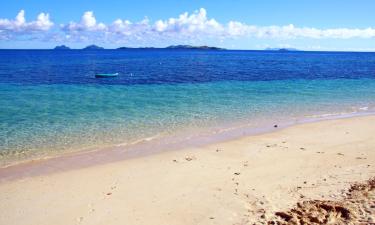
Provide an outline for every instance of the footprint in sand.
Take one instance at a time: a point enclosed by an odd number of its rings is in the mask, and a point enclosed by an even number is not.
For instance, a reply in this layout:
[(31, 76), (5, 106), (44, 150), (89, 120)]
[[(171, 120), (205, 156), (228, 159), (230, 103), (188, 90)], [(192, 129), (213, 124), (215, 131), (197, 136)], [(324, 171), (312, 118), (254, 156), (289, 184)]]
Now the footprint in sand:
[(187, 156), (186, 155), (185, 160), (188, 161), (196, 160), (196, 157), (194, 156)]
[(275, 144), (269, 145), (271, 144), (265, 146), (268, 148), (273, 147), (277, 147), (277, 144)]
[(367, 159), (363, 157), (356, 157), (356, 159), (362, 160), (363, 159)]
[[(105, 193), (103, 192), (106, 196), (111, 196), (113, 193), (110, 191)], [(118, 187), (116, 186), (111, 186), (110, 189), (111, 190), (113, 191), (114, 190)]]
[(89, 205), (88, 203), (89, 213), (90, 214), (92, 213), (96, 210), (93, 208), (93, 204), (91, 202)]
[(78, 223), (81, 223), (83, 221), (84, 217), (80, 216), (82, 217), (79, 217), (76, 219)]

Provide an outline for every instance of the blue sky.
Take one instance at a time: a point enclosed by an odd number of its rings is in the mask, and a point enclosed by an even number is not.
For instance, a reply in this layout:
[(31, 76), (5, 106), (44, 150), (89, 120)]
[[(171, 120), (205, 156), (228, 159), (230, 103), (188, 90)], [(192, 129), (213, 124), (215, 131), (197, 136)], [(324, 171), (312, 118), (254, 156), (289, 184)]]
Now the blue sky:
[(2, 4), (0, 11), (0, 48), (50, 48), (60, 44), (65, 44), (75, 48), (79, 48), (92, 43), (110, 48), (122, 46), (152, 46), (161, 47), (173, 44), (213, 45), (227, 48), (240, 49), (263, 49), (269, 47), (291, 47), (308, 50), (342, 50), (375, 51), (375, 1), (367, 0), (282, 0), (274, 0), (200, 1), (145, 1), (141, 0), (133, 1), (80, 1), (14, 0)]

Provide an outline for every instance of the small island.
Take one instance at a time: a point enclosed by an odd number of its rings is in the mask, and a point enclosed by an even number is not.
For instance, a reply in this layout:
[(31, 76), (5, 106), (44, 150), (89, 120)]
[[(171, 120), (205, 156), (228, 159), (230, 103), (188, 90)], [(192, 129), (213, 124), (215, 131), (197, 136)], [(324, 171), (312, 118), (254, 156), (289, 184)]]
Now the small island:
[(56, 50), (70, 50), (70, 48), (68, 46), (64, 45), (59, 45), (61, 46), (57, 46), (53, 49)]
[(183, 50), (190, 50), (188, 49), (195, 50), (225, 50), (227, 49), (217, 47), (203, 46), (182, 45), (172, 45), (163, 48), (149, 47), (121, 47), (117, 48), (117, 50), (121, 50), (138, 49), (166, 49)]
[(90, 45), (86, 47), (81, 50), (102, 50), (105, 48), (95, 45)]
[(266, 48), (265, 51), (277, 51), (282, 52), (297, 51), (301, 51), (295, 48)]
[(206, 50), (226, 50), (223, 48), (216, 47), (204, 46), (199, 46), (183, 45), (172, 45), (165, 48), (170, 49), (189, 49)]
[(158, 49), (160, 48), (150, 47), (118, 47), (120, 48), (116, 48), (116, 50), (128, 50), (131, 49), (129, 50), (134, 49)]
[[(115, 50), (135, 50), (139, 49), (144, 50), (156, 50), (160, 49), (179, 50), (225, 50), (227, 49), (217, 47), (205, 46), (207, 45), (202, 46), (182, 45), (169, 45), (171, 46), (163, 47), (124, 47), (126, 46), (116, 48)], [(99, 46), (96, 45), (92, 44), (94, 45), (89, 45), (81, 49), (82, 50), (103, 50), (106, 48)], [(58, 45), (60, 46), (56, 46), (53, 50), (72, 50), (71, 48), (65, 45)], [(268, 50), (272, 50), (270, 49), (265, 49)]]

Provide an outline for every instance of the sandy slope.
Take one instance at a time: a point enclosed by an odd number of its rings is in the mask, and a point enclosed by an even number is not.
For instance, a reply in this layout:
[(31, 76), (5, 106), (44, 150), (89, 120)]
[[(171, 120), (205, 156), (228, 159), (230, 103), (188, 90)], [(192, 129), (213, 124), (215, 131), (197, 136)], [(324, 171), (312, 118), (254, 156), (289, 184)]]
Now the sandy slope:
[(165, 225), (196, 224), (250, 224), (254, 222), (263, 223), (276, 218), (275, 212), (284, 211), (294, 207), (297, 202), (311, 200), (326, 200), (339, 201), (344, 198), (352, 182), (366, 180), (375, 175), (375, 115), (300, 125), (272, 133), (249, 137), (199, 148), (181, 150), (70, 171), (0, 183), (0, 224), (64, 225), (69, 224), (161, 224)]

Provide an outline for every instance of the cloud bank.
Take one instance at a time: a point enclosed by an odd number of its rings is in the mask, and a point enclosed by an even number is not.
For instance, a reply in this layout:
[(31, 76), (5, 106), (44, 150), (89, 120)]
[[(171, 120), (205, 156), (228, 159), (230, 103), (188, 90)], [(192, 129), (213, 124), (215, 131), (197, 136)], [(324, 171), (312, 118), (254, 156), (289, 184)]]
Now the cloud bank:
[(132, 22), (128, 20), (118, 19), (109, 24), (105, 24), (97, 21), (93, 11), (84, 12), (79, 22), (71, 22), (57, 26), (49, 19), (49, 14), (44, 13), (40, 13), (35, 21), (26, 22), (24, 9), (20, 11), (14, 20), (5, 19), (0, 19), (0, 38), (5, 39), (16, 39), (23, 36), (38, 33), (61, 40), (77, 42), (80, 41), (94, 41), (122, 43), (137, 42), (142, 41), (150, 43), (154, 40), (178, 41), (187, 40), (203, 40), (208, 38), (222, 40), (226, 39), (241, 38), (278, 39), (295, 39), (299, 38), (318, 39), (340, 39), (363, 38), (375, 38), (375, 29), (370, 27), (363, 29), (335, 28), (329, 29), (323, 29), (308, 27), (297, 27), (292, 24), (281, 26), (262, 26), (250, 25), (237, 21), (230, 21), (226, 23), (220, 23), (212, 18), (208, 18), (206, 9), (202, 8), (192, 13), (186, 12), (175, 18), (170, 18), (166, 20), (158, 20), (154, 22), (150, 21), (146, 18), (141, 21), (136, 22)]
[(9, 39), (15, 37), (13, 36), (22, 35), (27, 35), (39, 32), (44, 32), (49, 30), (55, 24), (49, 19), (49, 14), (43, 13), (41, 13), (38, 15), (36, 20), (29, 22), (26, 21), (25, 16), (25, 12), (24, 10), (20, 10), (20, 11), (17, 15), (13, 20), (5, 19), (0, 19), (0, 38), (4, 38)]

